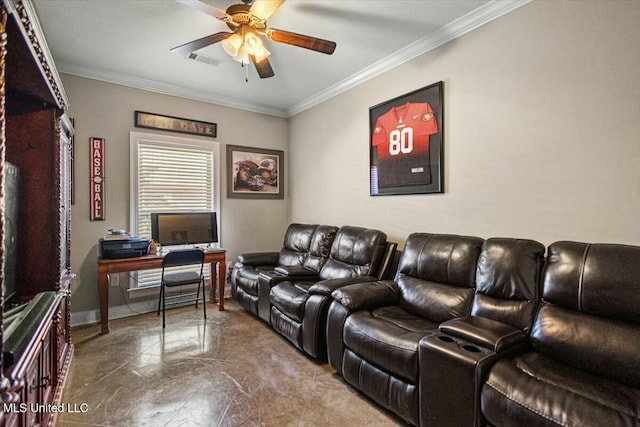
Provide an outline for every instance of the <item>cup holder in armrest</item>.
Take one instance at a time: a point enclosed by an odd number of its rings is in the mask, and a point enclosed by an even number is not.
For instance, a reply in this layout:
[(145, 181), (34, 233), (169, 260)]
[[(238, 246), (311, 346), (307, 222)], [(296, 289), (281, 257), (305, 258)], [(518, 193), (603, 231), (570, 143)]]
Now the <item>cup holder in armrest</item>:
[(438, 340), (444, 342), (452, 343), (457, 341), (453, 338), (453, 337), (445, 335), (437, 335), (436, 338)]
[(484, 351), (481, 348), (474, 345), (468, 344), (464, 344), (460, 346), (463, 350), (474, 353), (481, 353)]
[(479, 354), (485, 351), (482, 347), (463, 341), (461, 341), (456, 338), (449, 335), (437, 334), (439, 335), (435, 335), (435, 339), (440, 342), (448, 344), (452, 344), (456, 346), (466, 352), (471, 353)]

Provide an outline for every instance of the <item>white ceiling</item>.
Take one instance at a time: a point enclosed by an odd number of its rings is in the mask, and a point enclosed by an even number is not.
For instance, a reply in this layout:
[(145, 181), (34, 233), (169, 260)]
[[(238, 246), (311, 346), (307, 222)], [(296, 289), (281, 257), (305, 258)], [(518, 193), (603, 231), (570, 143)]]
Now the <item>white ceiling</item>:
[[(260, 80), (252, 64), (249, 69), (249, 81), (245, 83), (245, 70), (223, 51), (220, 43), (195, 52), (216, 61), (219, 65), (211, 65), (184, 58), (170, 52), (171, 48), (220, 31), (228, 31), (227, 25), (210, 16), (172, 0), (33, 0), (43, 30), (57, 67), (61, 72), (283, 117), (296, 114), (525, 4), (523, 0), (323, 0), (288, 0), (268, 19), (268, 27), (280, 29), (335, 41), (338, 47), (331, 56), (267, 40), (264, 45), (271, 51), (270, 61), (276, 77)], [(239, 0), (206, 0), (209, 5), (224, 10)]]

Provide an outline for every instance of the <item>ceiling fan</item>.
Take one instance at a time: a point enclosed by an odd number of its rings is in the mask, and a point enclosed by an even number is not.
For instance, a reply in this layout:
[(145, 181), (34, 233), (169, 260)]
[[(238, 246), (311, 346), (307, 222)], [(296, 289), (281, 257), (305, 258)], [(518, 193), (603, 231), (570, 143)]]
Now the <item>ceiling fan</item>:
[(270, 53), (264, 46), (261, 36), (273, 41), (300, 47), (331, 55), (337, 46), (335, 42), (277, 29), (267, 28), (267, 20), (282, 4), (286, 0), (242, 0), (243, 4), (234, 4), (223, 11), (198, 0), (177, 0), (178, 2), (198, 10), (226, 23), (233, 32), (220, 32), (183, 44), (170, 50), (185, 57), (195, 51), (214, 44), (220, 42), (225, 51), (243, 66), (247, 66), (250, 60), (254, 65), (260, 78), (274, 77), (274, 72), (268, 59)]

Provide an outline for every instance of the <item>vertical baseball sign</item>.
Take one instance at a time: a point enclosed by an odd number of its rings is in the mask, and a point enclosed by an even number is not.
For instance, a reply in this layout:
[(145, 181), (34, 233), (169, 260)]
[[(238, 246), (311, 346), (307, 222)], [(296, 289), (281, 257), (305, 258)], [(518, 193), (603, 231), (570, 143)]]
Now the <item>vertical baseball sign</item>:
[(105, 138), (100, 138), (90, 137), (90, 159), (91, 163), (90, 168), (90, 216), (90, 221), (105, 220), (104, 209), (104, 198), (105, 170), (104, 172), (105, 161), (104, 157), (105, 151)]

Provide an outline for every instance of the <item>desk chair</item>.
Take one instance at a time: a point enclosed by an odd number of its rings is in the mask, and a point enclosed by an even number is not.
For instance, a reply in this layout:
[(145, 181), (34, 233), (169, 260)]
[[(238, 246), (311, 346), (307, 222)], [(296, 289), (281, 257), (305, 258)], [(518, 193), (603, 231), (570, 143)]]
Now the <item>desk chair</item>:
[[(195, 294), (195, 307), (197, 308), (201, 285), (202, 287), (202, 298), (204, 317), (206, 320), (206, 312), (205, 293), (203, 267), (205, 256), (204, 252), (200, 249), (187, 249), (185, 250), (175, 250), (168, 253), (164, 256), (162, 266), (162, 274), (157, 314), (159, 315), (162, 308), (163, 328), (165, 327), (165, 312), (166, 300), (179, 299), (181, 301), (169, 302), (169, 304), (178, 304), (182, 302), (189, 301), (184, 299), (185, 296), (190, 296)], [(165, 297), (165, 288), (186, 285), (198, 283), (197, 293), (186, 294), (169, 297)], [(170, 267), (183, 266), (193, 264), (200, 264), (200, 272), (193, 271), (170, 273), (166, 272), (166, 268)]]

